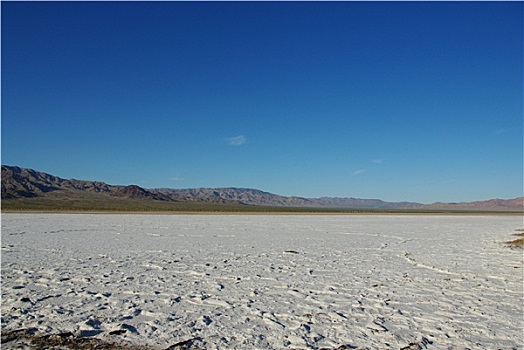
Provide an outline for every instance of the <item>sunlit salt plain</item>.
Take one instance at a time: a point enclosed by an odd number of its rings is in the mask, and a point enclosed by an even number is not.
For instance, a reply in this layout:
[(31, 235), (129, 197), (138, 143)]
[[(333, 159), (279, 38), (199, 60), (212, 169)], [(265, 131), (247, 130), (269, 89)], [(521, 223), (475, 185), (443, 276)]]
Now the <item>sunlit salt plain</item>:
[(149, 346), (153, 349), (165, 349), (178, 343), (204, 349), (315, 349), (326, 348), (407, 349), (523, 349), (523, 251), (504, 245), (523, 225), (522, 216), (318, 215), (194, 215), (2, 214), (2, 332), (28, 328), (37, 335), (71, 332), (78, 337), (92, 337), (111, 342)]

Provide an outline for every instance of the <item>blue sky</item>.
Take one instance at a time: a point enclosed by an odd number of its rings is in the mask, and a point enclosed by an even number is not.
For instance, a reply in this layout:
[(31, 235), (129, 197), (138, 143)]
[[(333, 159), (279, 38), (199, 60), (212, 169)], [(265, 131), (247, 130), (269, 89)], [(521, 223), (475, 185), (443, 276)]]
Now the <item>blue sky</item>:
[(377, 198), (393, 201), (446, 202), (518, 197), (523, 195), (523, 2), (255, 2), (25, 2), (2, 2), (2, 164), (28, 167), (66, 178), (104, 181), (111, 184), (137, 184), (146, 188), (239, 187), (256, 188), (281, 195)]

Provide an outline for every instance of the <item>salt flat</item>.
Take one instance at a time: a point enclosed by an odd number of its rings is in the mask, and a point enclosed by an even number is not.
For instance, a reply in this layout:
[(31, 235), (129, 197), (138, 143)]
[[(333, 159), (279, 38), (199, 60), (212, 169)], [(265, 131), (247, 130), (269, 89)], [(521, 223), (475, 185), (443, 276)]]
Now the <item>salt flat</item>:
[[(523, 349), (523, 251), (504, 246), (523, 225), (522, 216), (470, 216), (234, 215), (130, 215), (79, 214), (2, 214), (2, 334), (22, 328), (35, 335), (71, 333), (77, 337), (147, 346), (153, 349), (182, 348), (229, 349), (315, 349), (326, 348), (413, 349)], [(20, 348), (20, 341), (2, 343), (3, 348)]]

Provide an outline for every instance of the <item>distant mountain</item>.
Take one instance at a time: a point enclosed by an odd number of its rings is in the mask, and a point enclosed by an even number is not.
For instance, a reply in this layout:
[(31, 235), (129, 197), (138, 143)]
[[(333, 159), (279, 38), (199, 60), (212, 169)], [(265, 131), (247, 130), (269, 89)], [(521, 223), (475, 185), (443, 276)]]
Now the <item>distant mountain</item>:
[(334, 197), (309, 198), (281, 196), (255, 189), (239, 188), (214, 188), (172, 189), (168, 188), (146, 189), (136, 185), (119, 186), (109, 185), (103, 182), (66, 179), (31, 169), (26, 169), (14, 166), (3, 165), (1, 176), (1, 199), (8, 199), (45, 197), (56, 191), (69, 194), (81, 199), (85, 195), (106, 196), (147, 201), (242, 205), (276, 207), (370, 209), (388, 210), (403, 209), (413, 210), (488, 211), (509, 211), (524, 212), (524, 197), (512, 199), (492, 199), (484, 201), (457, 203), (436, 203), (427, 205), (411, 202), (387, 202), (377, 199), (342, 198)]
[(287, 197), (273, 194), (256, 189), (236, 188), (207, 188), (185, 189), (165, 189), (153, 189), (151, 191), (169, 196), (175, 196), (175, 198), (183, 198), (214, 203), (222, 203), (223, 201), (249, 205), (262, 206), (297, 207), (320, 207), (319, 203), (300, 197)]
[(136, 199), (147, 200), (174, 201), (168, 197), (158, 193), (154, 193), (147, 190), (136, 185), (127, 185), (129, 186), (118, 187), (114, 187), (117, 188), (110, 193), (113, 195), (119, 197)]
[(421, 203), (411, 202), (387, 202), (377, 199), (363, 199), (355, 198), (323, 197), (318, 198), (308, 198), (312, 201), (326, 207), (335, 208), (360, 208), (379, 209), (383, 209), (406, 208), (423, 205)]
[(466, 210), (491, 211), (517, 211), (524, 212), (524, 197), (519, 197), (512, 199), (493, 199), (482, 201), (467, 202), (453, 203), (435, 203), (427, 205), (418, 206), (413, 207), (416, 208), (431, 210), (449, 210), (453, 211)]
[(335, 208), (353, 208), (376, 209), (412, 209), (426, 211), (436, 210), (449, 211), (507, 211), (524, 212), (524, 197), (519, 197), (512, 199), (492, 199), (484, 201), (453, 203), (442, 203), (424, 204), (413, 202), (387, 202), (377, 199), (340, 198), (334, 197), (323, 197), (319, 198), (309, 198), (314, 201), (326, 207)]

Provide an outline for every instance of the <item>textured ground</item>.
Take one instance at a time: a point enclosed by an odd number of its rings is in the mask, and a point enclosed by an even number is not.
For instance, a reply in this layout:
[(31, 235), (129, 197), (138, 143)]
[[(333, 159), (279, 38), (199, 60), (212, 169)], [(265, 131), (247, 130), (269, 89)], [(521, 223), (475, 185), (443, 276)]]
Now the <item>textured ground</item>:
[(115, 348), (115, 343), (157, 349), (248, 349), (257, 348), (280, 349), (352, 349), (523, 349), (523, 251), (504, 245), (522, 225), (522, 216), (481, 216), (203, 215), (6, 214), (2, 214), (2, 349), (54, 348)]

